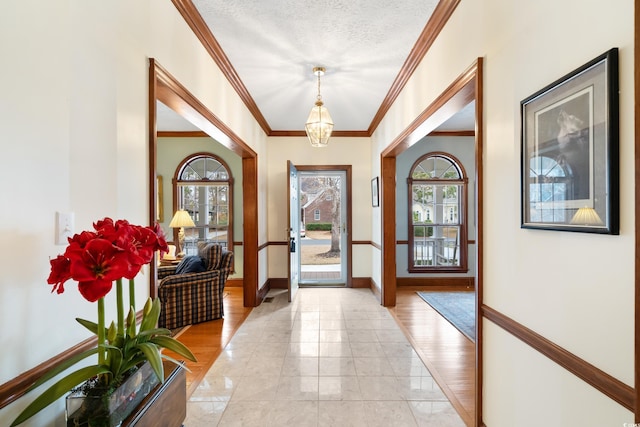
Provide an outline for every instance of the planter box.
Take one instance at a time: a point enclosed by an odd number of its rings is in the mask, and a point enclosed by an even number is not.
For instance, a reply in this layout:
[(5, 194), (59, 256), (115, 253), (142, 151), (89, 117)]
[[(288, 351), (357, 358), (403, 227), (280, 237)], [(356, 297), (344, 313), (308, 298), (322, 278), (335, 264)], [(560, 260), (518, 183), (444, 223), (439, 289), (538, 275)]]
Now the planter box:
[(157, 386), (159, 382), (149, 363), (145, 363), (116, 389), (107, 394), (104, 390), (82, 387), (68, 395), (66, 399), (66, 411), (67, 427), (113, 427), (120, 426), (125, 419), (130, 415), (148, 394)]
[(186, 417), (186, 371), (171, 362), (164, 362), (165, 377), (165, 381), (154, 388), (128, 418), (122, 424), (123, 427), (180, 427)]

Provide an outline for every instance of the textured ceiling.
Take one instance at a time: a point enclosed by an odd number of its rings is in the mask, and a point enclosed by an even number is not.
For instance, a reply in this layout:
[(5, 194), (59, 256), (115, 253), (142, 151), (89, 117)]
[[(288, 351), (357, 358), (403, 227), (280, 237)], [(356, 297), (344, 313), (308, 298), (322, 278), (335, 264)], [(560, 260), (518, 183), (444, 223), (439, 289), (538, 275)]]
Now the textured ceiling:
[[(243, 0), (239, 1), (217, 0), (192, 0), (194, 5), (250, 95), (272, 131), (302, 131), (309, 112), (315, 101), (317, 92), (317, 78), (312, 72), (313, 66), (324, 66), (327, 71), (321, 79), (322, 98), (335, 123), (334, 131), (367, 131), (437, 5), (439, 0)], [(160, 109), (157, 130), (190, 130), (188, 126), (178, 129), (176, 123), (169, 125), (170, 112)], [(469, 127), (466, 121), (453, 127)]]

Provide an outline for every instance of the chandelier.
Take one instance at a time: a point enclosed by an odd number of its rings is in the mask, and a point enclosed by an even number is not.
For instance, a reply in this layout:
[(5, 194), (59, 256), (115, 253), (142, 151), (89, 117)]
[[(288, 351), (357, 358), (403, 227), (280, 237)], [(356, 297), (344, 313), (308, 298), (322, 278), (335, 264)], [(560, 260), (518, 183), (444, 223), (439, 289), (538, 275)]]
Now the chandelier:
[(313, 108), (312, 108), (305, 125), (306, 133), (310, 142), (313, 147), (326, 147), (332, 132), (334, 124), (327, 108), (323, 106), (322, 97), (320, 91), (320, 77), (325, 73), (326, 69), (323, 67), (314, 67), (313, 72), (317, 77), (317, 99)]

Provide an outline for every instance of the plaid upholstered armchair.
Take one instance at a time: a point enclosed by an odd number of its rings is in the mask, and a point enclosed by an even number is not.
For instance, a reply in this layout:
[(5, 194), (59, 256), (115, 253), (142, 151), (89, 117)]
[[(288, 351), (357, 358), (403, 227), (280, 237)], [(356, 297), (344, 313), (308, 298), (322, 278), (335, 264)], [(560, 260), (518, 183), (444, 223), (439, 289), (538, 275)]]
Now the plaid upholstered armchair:
[(176, 269), (180, 266), (160, 267), (158, 271), (158, 295), (161, 302), (161, 311), (158, 326), (170, 329), (221, 318), (223, 317), (223, 290), (232, 265), (233, 253), (222, 249), (220, 245), (213, 243), (207, 243), (199, 246), (198, 255), (201, 259), (204, 271), (176, 274)]

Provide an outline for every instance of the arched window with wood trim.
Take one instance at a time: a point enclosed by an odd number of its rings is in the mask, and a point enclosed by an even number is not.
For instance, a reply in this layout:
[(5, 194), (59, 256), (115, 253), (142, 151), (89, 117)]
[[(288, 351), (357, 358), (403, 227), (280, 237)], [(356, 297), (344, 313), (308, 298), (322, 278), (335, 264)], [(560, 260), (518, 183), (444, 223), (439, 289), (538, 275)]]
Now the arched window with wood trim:
[(230, 169), (223, 159), (211, 153), (196, 153), (183, 160), (177, 169), (174, 178), (174, 210), (183, 209), (187, 211), (195, 223), (195, 228), (185, 228), (185, 246), (183, 250), (186, 255), (197, 254), (197, 247), (199, 242), (216, 242), (231, 251), (233, 247), (233, 193), (233, 180)]
[(468, 180), (461, 164), (457, 159), (446, 153), (435, 152), (426, 154), (416, 161), (412, 167), (408, 179), (409, 223), (409, 272), (467, 272), (467, 226), (466, 213)]

